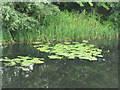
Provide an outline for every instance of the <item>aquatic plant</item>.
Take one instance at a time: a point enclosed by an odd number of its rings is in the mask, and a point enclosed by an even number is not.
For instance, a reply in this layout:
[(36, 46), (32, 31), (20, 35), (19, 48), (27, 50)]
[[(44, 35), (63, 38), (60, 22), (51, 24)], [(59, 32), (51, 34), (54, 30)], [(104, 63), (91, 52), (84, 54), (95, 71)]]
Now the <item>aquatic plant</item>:
[(26, 56), (17, 56), (17, 58), (11, 59), (7, 58), (9, 57), (5, 57), (2, 59), (0, 59), (0, 61), (2, 61), (5, 66), (20, 66), (18, 67), (26, 71), (27, 70), (28, 71), (29, 70), (33, 70), (33, 65), (36, 64), (40, 64), (45, 62), (43, 60), (45, 59), (41, 58), (37, 58)]
[(62, 57), (56, 55), (47, 56), (51, 59), (62, 59)]
[(49, 44), (49, 45), (44, 43), (40, 44), (41, 43), (37, 44), (37, 48), (36, 46), (37, 50), (38, 50), (42, 52), (45, 52), (51, 54), (56, 54), (54, 55), (49, 55), (48, 57), (51, 59), (64, 59), (62, 58), (67, 57), (69, 59), (73, 59), (77, 58), (82, 59), (93, 61), (93, 60), (97, 60), (97, 57), (103, 57), (102, 52), (102, 50), (95, 47), (95, 45), (93, 45), (89, 44), (87, 40), (83, 40), (82, 43), (78, 42), (66, 42), (54, 44), (55, 45)]

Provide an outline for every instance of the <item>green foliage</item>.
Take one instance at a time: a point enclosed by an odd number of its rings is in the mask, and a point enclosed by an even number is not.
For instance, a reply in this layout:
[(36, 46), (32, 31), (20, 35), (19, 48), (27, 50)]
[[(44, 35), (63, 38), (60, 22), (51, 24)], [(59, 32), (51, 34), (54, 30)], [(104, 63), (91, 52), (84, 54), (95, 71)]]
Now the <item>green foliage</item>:
[[(3, 23), (2, 27), (4, 31), (5, 29), (5, 33), (9, 32), (8, 36), (12, 39), (16, 41), (21, 41), (21, 40), (23, 41), (28, 39), (29, 37), (27, 34), (27, 32), (32, 32), (32, 30), (34, 34), (34, 32), (37, 33), (38, 31), (38, 27), (39, 29), (38, 25), (39, 27), (38, 21), (31, 17), (29, 17), (25, 14), (21, 14), (20, 12), (14, 10), (14, 8), (11, 8), (11, 7), (6, 4), (8, 3), (3, 3), (2, 10), (2, 17), (3, 15), (2, 19)], [(4, 38), (6, 35), (7, 34), (3, 34), (3, 39), (3, 40), (7, 40), (8, 39)], [(35, 39), (37, 38), (32, 38)]]
[[(5, 37), (10, 37), (11, 39), (11, 41), (30, 41), (39, 39), (40, 37), (39, 38), (41, 27), (41, 23), (39, 23), (44, 21), (42, 20), (43, 21), (39, 20), (41, 21), (38, 20), (41, 19), (46, 16), (55, 12), (60, 9), (49, 3), (24, 3), (26, 2), (20, 3), (20, 2), (18, 3), (2, 3), (2, 17), (3, 15), (2, 19), (3, 23), (2, 27), (4, 31), (2, 31), (6, 33), (7, 34), (3, 34), (3, 40), (4, 42), (8, 41), (11, 42)], [(42, 18), (39, 17), (42, 16)], [(50, 7), (52, 8), (49, 8)]]
[(64, 3), (59, 3), (55, 4), (57, 5), (61, 8), (63, 8), (60, 10), (66, 10), (70, 11), (75, 10), (80, 12), (80, 13), (84, 10), (88, 11), (86, 12), (89, 13), (93, 12), (98, 13), (101, 18), (100, 21), (102, 22), (107, 21), (111, 21), (115, 24), (115, 28), (117, 24), (118, 27), (119, 19), (118, 21), (120, 11), (119, 10), (120, 3), (118, 2), (92, 2), (92, 0), (88, 0), (88, 2), (79, 2), (79, 1), (75, 3), (70, 2)]
[[(98, 2), (97, 1), (96, 6), (103, 7), (107, 10), (109, 10), (110, 9), (108, 5), (106, 5), (106, 2)], [(76, 2), (82, 7), (84, 7), (84, 4), (88, 3), (90, 6), (94, 6), (94, 3), (90, 0), (88, 1), (90, 2)]]
[[(106, 19), (104, 20), (108, 19), (106, 20), (112, 21), (115, 25), (115, 27), (118, 26), (119, 22), (120, 23), (118, 19), (119, 19), (119, 15), (120, 13), (119, 9), (120, 7), (120, 3), (118, 2), (95, 2), (97, 3), (93, 2), (77, 2), (82, 8), (83, 6), (85, 10), (86, 9), (84, 4), (88, 3), (91, 7), (94, 7), (90, 9), (94, 9), (92, 10), (95, 11), (95, 12), (100, 14), (100, 12), (102, 16), (100, 16)], [(101, 12), (98, 11), (103, 10), (102, 8), (106, 9), (105, 10)], [(86, 7), (88, 7), (87, 5)], [(106, 13), (108, 14), (105, 14)]]
[(107, 10), (111, 9), (110, 8), (106, 3), (107, 2), (101, 2), (97, 3), (98, 6), (102, 6), (103, 7)]
[(96, 16), (92, 15), (86, 15), (86, 12), (85, 11), (80, 14), (79, 13), (75, 14), (74, 12), (61, 12), (56, 15), (52, 15), (47, 17), (45, 20), (44, 27), (41, 31), (41, 38), (42, 40), (51, 41), (66, 41), (85, 39), (89, 39), (106, 38), (113, 38), (117, 37), (117, 31), (113, 30), (112, 26), (110, 26), (112, 25), (108, 23), (106, 24), (102, 24), (98, 21), (96, 20)]
[[(37, 40), (48, 41), (65, 41), (69, 40), (69, 41), (73, 40), (86, 39), (106, 38), (118, 37), (117, 32), (118, 31), (111, 27), (114, 25), (108, 21), (103, 24), (102, 25), (99, 21), (101, 20), (96, 15), (96, 13), (91, 15), (90, 14), (86, 14), (86, 12), (84, 11), (80, 14), (81, 13), (71, 12), (66, 12), (68, 11), (63, 12), (59, 12), (59, 8), (57, 6), (50, 3), (44, 3), (33, 2), (35, 3), (29, 2), (15, 2), (11, 3), (1, 3), (2, 9), (1, 8), (2, 13), (2, 17), (3, 23), (2, 27), (3, 35), (3, 42), (11, 42), (16, 41), (14, 42), (21, 41), (19, 42), (26, 41), (33, 41)], [(112, 6), (118, 7), (118, 5), (113, 3), (109, 5), (109, 4), (105, 3), (97, 3), (97, 4), (90, 2), (88, 2), (89, 5), (93, 7), (97, 7), (101, 6), (107, 9), (108, 7), (109, 6), (114, 7)], [(111, 21), (119, 22), (117, 18), (118, 18), (118, 14), (116, 11), (115, 15), (111, 15)], [(84, 3), (80, 2), (82, 6), (82, 3), (84, 6)], [(115, 12), (115, 10), (112, 11)], [(96, 19), (97, 17), (98, 21)], [(114, 19), (115, 17), (115, 21)]]
[(118, 27), (120, 23), (120, 19), (119, 21), (120, 16), (120, 12), (119, 7), (120, 9), (120, 3), (116, 2), (112, 3), (113, 2), (109, 2), (108, 5), (112, 7), (111, 14), (108, 19), (114, 23), (114, 25)]
[(2, 14), (3, 18), (2, 16), (3, 24), (3, 28), (4, 28), (10, 31), (14, 31), (20, 29), (18, 30), (30, 29), (30, 24), (33, 24), (33, 26), (38, 23), (32, 18), (31, 18), (24, 14), (22, 14), (16, 11), (12, 8), (4, 3), (3, 7), (2, 8)]
[(18, 12), (24, 13), (31, 17), (33, 17), (39, 21), (39, 23), (42, 23), (44, 18), (48, 16), (49, 15), (54, 14), (52, 13), (57, 13), (59, 10), (60, 9), (56, 6), (50, 3), (45, 2), (41, 3), (43, 2), (40, 3), (36, 2), (32, 3), (32, 2), (25, 3), (27, 2), (21, 2), (23, 3), (19, 2), (18, 3), (14, 3), (14, 6), (15, 10), (20, 11)]

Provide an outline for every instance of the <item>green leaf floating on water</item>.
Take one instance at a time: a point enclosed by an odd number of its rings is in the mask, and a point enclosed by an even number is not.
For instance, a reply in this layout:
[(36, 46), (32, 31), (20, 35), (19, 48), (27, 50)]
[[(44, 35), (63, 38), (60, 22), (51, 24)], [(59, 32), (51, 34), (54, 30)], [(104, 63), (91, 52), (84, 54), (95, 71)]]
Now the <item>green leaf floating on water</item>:
[(64, 44), (70, 44), (72, 42), (64, 42)]
[(30, 71), (30, 69), (29, 68), (21, 67), (19, 68), (22, 69), (24, 71)]
[(17, 64), (14, 62), (10, 62), (10, 66), (13, 66)]
[(79, 42), (73, 42), (71, 43), (78, 44), (79, 44)]
[(75, 59), (75, 56), (68, 56), (68, 59)]
[(95, 47), (95, 45), (88, 45), (91, 47)]
[(37, 46), (46, 46), (41, 44), (39, 45)]
[(28, 66), (32, 64), (33, 64), (31, 60), (26, 60), (22, 62), (21, 65), (22, 66)]
[(40, 61), (45, 59), (41, 58), (33, 58), (32, 61), (32, 63), (44, 63), (44, 61)]
[(39, 47), (39, 45), (35, 45), (32, 47)]
[[(102, 50), (95, 47), (95, 45), (93, 45), (89, 44), (87, 40), (83, 40), (82, 43), (78, 42), (68, 42), (58, 43), (53, 45), (49, 43), (44, 44), (44, 46), (42, 47), (38, 47), (37, 50), (40, 50), (42, 52), (46, 52), (51, 54), (52, 53), (56, 55), (47, 56), (51, 59), (61, 59), (63, 57), (63, 56), (68, 58), (69, 59), (73, 59), (77, 57), (79, 57), (81, 59), (86, 59), (91, 61), (96, 60), (98, 60), (96, 59), (104, 56), (100, 53), (102, 53)], [(62, 57), (59, 57), (59, 55), (62, 56)], [(49, 46), (50, 45), (52, 46)]]
[(89, 58), (90, 61), (94, 61), (98, 59), (94, 57), (93, 58)]
[(11, 63), (6, 63), (5, 66), (15, 66), (17, 64), (14, 62), (9, 62)]
[(86, 40), (84, 40), (81, 42), (88, 43), (88, 41)]
[(32, 59), (28, 56), (16, 56), (18, 57), (25, 60), (26, 59)]
[(10, 62), (12, 60), (8, 59), (0, 59), (0, 61), (5, 61)]
[(4, 59), (0, 59), (0, 61), (4, 61)]
[(51, 59), (61, 59), (63, 58), (56, 55), (50, 55), (52, 56), (47, 56)]
[(40, 44), (44, 42), (42, 42), (33, 42), (33, 44)]
[(36, 49), (44, 52), (50, 52), (50, 50), (47, 50), (50, 48), (48, 47), (49, 48), (45, 47), (40, 47), (42, 48), (38, 48)]
[(102, 52), (102, 50), (100, 49), (98, 49), (96, 50)]
[[(23, 70), (27, 71), (25, 70), (28, 69), (27, 70), (32, 68), (29, 68), (30, 66), (30, 65), (37, 64), (44, 63), (43, 59), (44, 60), (43, 58), (37, 58), (26, 56), (18, 56), (18, 57), (13, 59), (9, 59), (6, 57), (2, 59), (0, 59), (0, 61), (6, 61), (2, 63), (6, 66), (14, 66), (19, 65), (19, 68), (20, 66)], [(28, 68), (25, 68), (27, 65)]]
[(37, 64), (44, 63), (44, 61), (36, 61), (38, 62), (34, 62)]
[(95, 55), (98, 57), (103, 57), (103, 55)]

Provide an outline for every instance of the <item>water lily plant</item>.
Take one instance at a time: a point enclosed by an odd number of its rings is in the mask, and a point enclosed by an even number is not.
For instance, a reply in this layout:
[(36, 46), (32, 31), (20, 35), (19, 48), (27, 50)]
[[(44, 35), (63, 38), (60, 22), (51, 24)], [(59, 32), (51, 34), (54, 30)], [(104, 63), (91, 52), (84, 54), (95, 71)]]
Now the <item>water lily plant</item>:
[[(47, 56), (51, 59), (62, 59), (63, 57), (67, 57), (69, 59), (73, 59), (77, 58), (87, 60), (93, 61), (94, 60), (98, 60), (97, 57), (103, 57), (102, 52), (102, 50), (95, 47), (95, 45), (88, 44), (90, 43), (86, 40), (84, 40), (80, 43), (81, 42), (68, 42), (58, 43), (53, 45), (49, 43), (49, 44), (38, 42), (34, 43), (34, 47), (38, 48), (36, 49), (42, 52), (45, 52), (51, 54), (51, 55)], [(53, 53), (55, 55), (52, 55)]]
[(9, 57), (5, 57), (2, 59), (0, 59), (0, 61), (2, 61), (5, 66), (20, 66), (18, 67), (24, 70), (32, 70), (33, 69), (33, 65), (36, 64), (44, 63), (43, 59), (44, 60), (43, 58), (37, 58), (26, 56), (17, 56), (17, 58), (11, 59), (7, 58)]

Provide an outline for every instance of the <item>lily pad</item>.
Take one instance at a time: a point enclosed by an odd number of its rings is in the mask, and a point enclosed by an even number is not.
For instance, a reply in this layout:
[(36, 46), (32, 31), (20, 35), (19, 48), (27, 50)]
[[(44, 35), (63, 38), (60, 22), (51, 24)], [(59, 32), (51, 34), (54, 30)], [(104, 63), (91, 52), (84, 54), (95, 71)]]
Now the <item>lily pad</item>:
[(94, 61), (98, 59), (94, 57), (93, 58), (89, 58), (90, 61)]
[(23, 59), (32, 59), (30, 57), (26, 56), (16, 56)]
[(95, 47), (95, 45), (88, 45), (91, 47)]
[(33, 44), (40, 44), (44, 42), (42, 42), (33, 42)]
[(29, 68), (21, 67), (19, 68), (22, 69), (24, 71), (30, 71), (30, 69)]
[[(36, 64), (39, 63), (44, 63), (43, 59), (44, 60), (43, 58), (37, 58), (26, 56), (17, 56), (19, 57), (12, 59), (8, 59), (6, 56), (3, 60), (2, 58), (1, 61), (6, 61), (8, 62), (4, 62), (2, 63), (6, 66), (14, 66), (19, 65), (20, 68), (21, 66), (23, 70), (26, 68), (23, 68), (27, 66), (28, 67), (36, 63)], [(29, 67), (29, 69), (30, 69), (30, 68)]]
[(103, 55), (95, 55), (98, 57), (103, 57)]
[(13, 66), (17, 64), (14, 62), (9, 62), (11, 63), (6, 63), (5, 66)]
[(35, 45), (32, 47), (39, 47), (39, 45)]
[(31, 60), (26, 60), (22, 62), (21, 65), (22, 66), (28, 66), (32, 64), (33, 64)]
[(34, 63), (39, 64), (44, 63), (44, 61), (43, 61), (38, 61)]
[(84, 40), (81, 42), (88, 43), (88, 41), (86, 40)]
[(62, 59), (62, 57), (56, 55), (47, 56), (51, 59)]
[[(82, 43), (78, 42), (67, 42), (59, 43), (49, 46), (51, 44), (49, 43), (44, 44), (44, 46), (40, 48), (39, 46), (37, 49), (38, 50), (42, 51), (40, 52), (45, 52), (54, 54), (56, 55), (47, 56), (51, 59), (61, 59), (62, 57), (66, 57), (69, 59), (74, 59), (75, 57), (79, 57), (81, 59), (85, 59), (93, 61), (91, 60), (97, 60), (97, 58), (102, 57), (102, 50), (94, 47), (96, 46), (94, 45), (89, 45), (87, 40), (83, 40)], [(61, 57), (59, 56), (63, 56)]]
[(70, 42), (64, 42), (64, 44), (70, 44)]
[(80, 42), (73, 42), (71, 43), (77, 44)]
[(75, 59), (75, 56), (68, 56), (68, 59)]
[(4, 59), (0, 59), (0, 61), (4, 61)]

